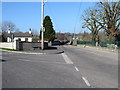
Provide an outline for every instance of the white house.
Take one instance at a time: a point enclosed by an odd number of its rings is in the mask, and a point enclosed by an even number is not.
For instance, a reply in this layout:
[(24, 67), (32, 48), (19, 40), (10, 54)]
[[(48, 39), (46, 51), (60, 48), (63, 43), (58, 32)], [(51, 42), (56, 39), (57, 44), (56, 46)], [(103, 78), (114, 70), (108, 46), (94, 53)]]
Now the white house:
[(32, 38), (33, 36), (30, 28), (29, 32), (23, 33), (22, 32), (16, 33), (11, 33), (9, 29), (8, 31), (7, 40), (7, 42), (13, 42), (17, 40), (29, 42), (32, 42)]

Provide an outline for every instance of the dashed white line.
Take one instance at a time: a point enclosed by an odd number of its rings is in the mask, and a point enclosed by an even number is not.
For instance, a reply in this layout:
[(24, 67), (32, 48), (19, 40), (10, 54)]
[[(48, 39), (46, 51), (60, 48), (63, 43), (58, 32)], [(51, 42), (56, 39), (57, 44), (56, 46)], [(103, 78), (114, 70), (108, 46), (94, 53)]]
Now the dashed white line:
[(91, 86), (88, 80), (84, 77), (82, 77), (82, 78), (86, 84), (86, 85), (90, 87)]
[(67, 64), (73, 64), (73, 63), (69, 57), (64, 53), (62, 53), (62, 55), (64, 59)]
[(78, 71), (80, 70), (76, 67), (75, 66), (76, 71)]

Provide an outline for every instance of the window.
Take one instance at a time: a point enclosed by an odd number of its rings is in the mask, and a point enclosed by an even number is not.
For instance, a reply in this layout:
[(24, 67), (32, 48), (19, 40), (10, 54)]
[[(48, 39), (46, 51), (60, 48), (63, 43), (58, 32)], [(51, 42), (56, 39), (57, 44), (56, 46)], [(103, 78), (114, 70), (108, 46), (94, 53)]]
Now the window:
[(25, 38), (25, 41), (28, 42), (28, 38)]
[(18, 38), (19, 41), (21, 41), (21, 38)]

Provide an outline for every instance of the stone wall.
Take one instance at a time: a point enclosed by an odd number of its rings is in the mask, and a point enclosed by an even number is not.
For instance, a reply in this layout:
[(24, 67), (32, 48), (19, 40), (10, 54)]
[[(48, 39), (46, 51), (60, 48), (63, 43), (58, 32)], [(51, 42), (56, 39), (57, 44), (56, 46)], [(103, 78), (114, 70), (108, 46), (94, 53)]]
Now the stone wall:
[[(36, 49), (40, 49), (41, 47), (41, 42), (26, 42), (20, 41), (16, 41), (16, 49), (20, 51), (28, 51)], [(44, 42), (44, 47), (45, 49), (48, 48), (48, 43), (46, 42)]]

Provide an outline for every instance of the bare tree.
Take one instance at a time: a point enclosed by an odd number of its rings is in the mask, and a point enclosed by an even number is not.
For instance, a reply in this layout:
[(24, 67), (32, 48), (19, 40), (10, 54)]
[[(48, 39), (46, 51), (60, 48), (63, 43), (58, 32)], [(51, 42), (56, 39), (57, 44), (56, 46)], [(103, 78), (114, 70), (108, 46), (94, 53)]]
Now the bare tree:
[(98, 35), (99, 33), (99, 40), (102, 41), (107, 41), (106, 33), (103, 29), (102, 31), (99, 31)]
[(20, 31), (19, 28), (15, 28), (14, 32), (17, 33), (21, 32)]
[(82, 35), (82, 40), (85, 41), (91, 41), (90, 36), (90, 34), (86, 32), (85, 31)]
[(13, 24), (13, 23), (9, 21), (6, 21), (2, 23), (1, 29), (2, 37), (2, 41), (5, 42), (7, 41), (7, 32), (9, 28), (11, 31), (15, 31), (16, 27), (15, 28), (15, 24)]
[(32, 40), (33, 42), (37, 42), (40, 41), (39, 34), (38, 30), (34, 29), (32, 29), (32, 33), (33, 37)]
[(98, 34), (99, 30), (103, 29), (102, 28), (102, 26), (98, 24), (98, 22), (90, 18), (95, 18), (97, 20), (101, 19), (100, 18), (100, 16), (98, 14), (98, 10), (94, 9), (88, 9), (87, 11), (86, 9), (84, 16), (82, 15), (83, 20), (85, 21), (83, 24), (82, 28), (87, 28), (91, 31), (92, 37), (92, 41), (97, 41), (98, 39)]
[(39, 34), (38, 30), (34, 29), (32, 29), (32, 34), (35, 36), (39, 36)]
[(120, 2), (100, 2), (99, 4), (98, 2), (99, 13), (98, 14), (100, 15), (100, 19), (98, 20), (94, 17), (90, 18), (93, 20), (97, 22), (97, 24), (98, 22), (101, 27), (102, 25), (102, 27), (106, 32), (106, 33), (109, 38), (109, 40), (113, 41), (116, 40), (116, 36), (118, 33), (120, 29), (119, 27), (120, 25)]
[(15, 29), (15, 24), (9, 21), (4, 21), (2, 24), (2, 31), (3, 33), (8, 31), (9, 27), (11, 31), (15, 31), (16, 27)]

